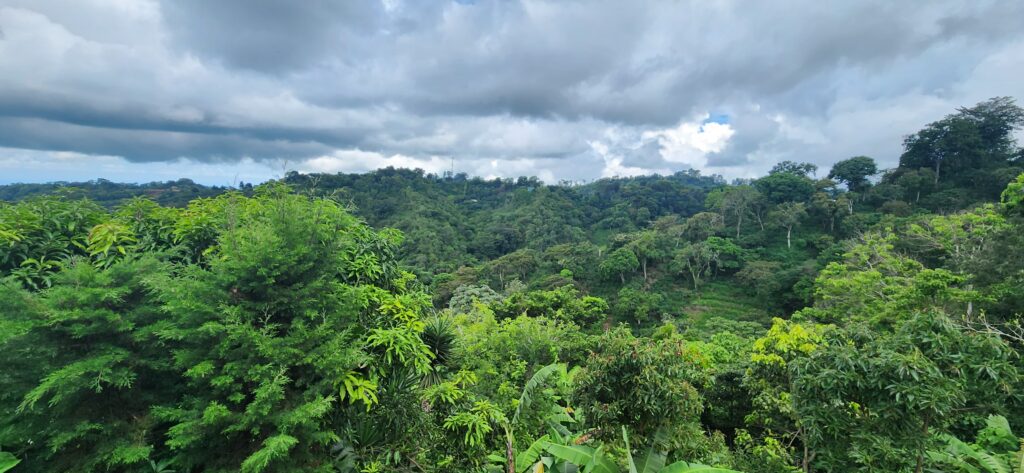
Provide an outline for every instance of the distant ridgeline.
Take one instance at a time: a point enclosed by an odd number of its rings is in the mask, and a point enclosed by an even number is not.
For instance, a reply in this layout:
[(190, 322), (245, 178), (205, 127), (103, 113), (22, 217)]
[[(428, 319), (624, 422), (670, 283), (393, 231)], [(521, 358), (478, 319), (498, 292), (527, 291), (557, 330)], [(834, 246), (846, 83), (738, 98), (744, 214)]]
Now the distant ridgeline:
[[(113, 208), (135, 197), (146, 197), (164, 206), (183, 207), (196, 198), (216, 196), (230, 188), (198, 184), (189, 179), (184, 178), (175, 181), (153, 182), (143, 184), (117, 183), (104, 179), (100, 179), (84, 182), (21, 183), (5, 185), (0, 185), (0, 201), (17, 201), (44, 195), (60, 195), (71, 199), (86, 197), (107, 208)], [(252, 188), (242, 183), (241, 189)]]

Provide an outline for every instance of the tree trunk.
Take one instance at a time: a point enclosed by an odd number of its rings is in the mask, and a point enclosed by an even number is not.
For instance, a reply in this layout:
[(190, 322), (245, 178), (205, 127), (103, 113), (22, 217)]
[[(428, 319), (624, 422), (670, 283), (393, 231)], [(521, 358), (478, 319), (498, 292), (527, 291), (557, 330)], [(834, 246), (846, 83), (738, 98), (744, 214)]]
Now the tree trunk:
[(736, 238), (738, 239), (740, 236), (742, 221), (742, 214), (738, 214), (737, 226), (736, 231)]
[(919, 203), (921, 192), (919, 188), (916, 192), (915, 201), (915, 203)]
[(646, 283), (648, 279), (647, 264), (647, 260), (645, 257), (642, 262), (642, 267), (644, 279)]
[(510, 432), (506, 428), (506, 451), (507, 469), (507, 473), (516, 473), (515, 468), (515, 459), (513, 445), (513, 440)]
[(811, 464), (817, 452), (810, 452), (808, 447), (806, 443), (806, 439), (801, 439), (804, 443), (803, 452), (802, 465), (804, 473), (811, 473)]
[(937, 186), (939, 181), (940, 173), (941, 160), (936, 160), (935, 165), (935, 172), (934, 185)]
[[(923, 473), (923, 459), (925, 451), (925, 447), (922, 445), (918, 452), (915, 470), (915, 473)], [(923, 423), (922, 433), (924, 438), (928, 438), (929, 426), (929, 420), (928, 416), (926, 416)]]
[(622, 272), (620, 272), (620, 280), (622, 285), (625, 285), (625, 280), (624, 273)]
[(792, 227), (787, 227), (787, 248), (791, 249), (791, 231)]
[[(967, 304), (966, 314), (968, 318), (972, 316), (973, 310), (973, 300), (969, 300)], [(973, 285), (968, 283), (967, 288), (968, 292), (973, 290)]]

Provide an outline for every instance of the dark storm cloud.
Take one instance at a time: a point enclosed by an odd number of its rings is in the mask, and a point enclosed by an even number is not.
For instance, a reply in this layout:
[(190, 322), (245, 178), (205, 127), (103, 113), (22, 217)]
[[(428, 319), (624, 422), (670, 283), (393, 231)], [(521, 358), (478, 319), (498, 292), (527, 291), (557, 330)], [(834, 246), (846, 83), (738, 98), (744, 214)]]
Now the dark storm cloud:
[(66, 151), (102, 155), (130, 156), (132, 161), (170, 161), (182, 158), (204, 161), (230, 161), (245, 157), (268, 160), (295, 160), (330, 152), (333, 148), (314, 141), (262, 140), (243, 135), (227, 134), (203, 134), (183, 132), (155, 131), (133, 128), (98, 128), (40, 119), (0, 117), (0, 141), (6, 147), (39, 150)]
[(647, 140), (636, 146), (617, 150), (623, 157), (622, 165), (633, 167), (638, 167), (646, 169), (663, 169), (673, 167), (660, 155), (660, 147), (657, 141), (653, 140)]
[[(231, 125), (210, 111), (204, 111), (198, 116), (183, 120), (149, 109), (145, 103), (119, 102), (112, 107), (86, 101), (78, 97), (56, 94), (25, 93), (20, 95), (0, 96), (0, 117), (37, 119), (54, 123), (61, 123), (97, 129), (153, 132), (157, 134), (165, 132), (180, 135), (232, 135), (260, 142), (315, 142), (327, 147), (353, 147), (363, 144), (363, 139), (374, 130), (353, 122), (350, 127), (340, 127), (327, 129), (310, 127), (289, 127), (283, 122), (279, 126)], [(221, 152), (213, 155), (231, 155)]]
[[(473, 3), (401, 1), (366, 2), (241, 0), (121, 0), (106, 3), (63, 0), (6, 0), (0, 8), (0, 147), (69, 151), (120, 156), (133, 161), (169, 160), (305, 159), (324, 155), (350, 161), (364, 155), (339, 151), (358, 150), (425, 161), (435, 156), (452, 157), (476, 172), (521, 172), (590, 179), (604, 174), (696, 166), (733, 175), (753, 175), (781, 159), (809, 160), (823, 166), (849, 155), (875, 153), (885, 166), (893, 164), (900, 137), (960, 106), (996, 95), (1024, 95), (1022, 55), (1024, 2), (1001, 0), (973, 2), (741, 2), (482, 1)], [(731, 132), (722, 146), (678, 141), (703, 139), (696, 134), (672, 134), (680, 124), (698, 123), (707, 112), (726, 116)]]
[(306, 0), (295, 2), (275, 0), (174, 0), (161, 2), (164, 21), (178, 46), (206, 57), (221, 61), (230, 66), (265, 72), (285, 72), (312, 66), (332, 56), (341, 55), (352, 49), (359, 36), (374, 35), (382, 15), (382, 6), (375, 2), (342, 2), (330, 0)]
[(767, 145), (778, 135), (780, 124), (776, 121), (762, 114), (756, 113), (733, 113), (730, 123), (738, 132), (721, 151), (709, 153), (707, 163), (709, 167), (718, 168), (741, 167), (750, 163), (750, 157)]

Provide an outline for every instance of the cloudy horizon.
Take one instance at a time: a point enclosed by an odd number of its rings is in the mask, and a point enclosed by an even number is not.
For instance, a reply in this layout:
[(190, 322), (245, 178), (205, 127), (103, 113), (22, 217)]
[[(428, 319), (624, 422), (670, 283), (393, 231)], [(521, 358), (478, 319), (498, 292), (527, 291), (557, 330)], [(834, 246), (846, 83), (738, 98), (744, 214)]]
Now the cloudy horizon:
[(183, 178), (216, 185), (264, 181), (291, 169), (306, 172), (363, 172), (387, 166), (418, 168), (437, 174), (450, 169), (482, 177), (536, 176), (547, 182), (694, 170), (730, 178), (759, 176), (781, 160), (813, 162), (825, 171), (836, 161), (857, 155), (871, 155), (883, 168), (896, 166), (903, 137), (956, 110), (998, 95), (1024, 99), (1024, 2), (1010, 0), (913, 2), (713, 1), (630, 2), (457, 1), (444, 3), (391, 0), (368, 2), (239, 0), (208, 2), (197, 0), (0, 0), (0, 183), (107, 179), (132, 183)]

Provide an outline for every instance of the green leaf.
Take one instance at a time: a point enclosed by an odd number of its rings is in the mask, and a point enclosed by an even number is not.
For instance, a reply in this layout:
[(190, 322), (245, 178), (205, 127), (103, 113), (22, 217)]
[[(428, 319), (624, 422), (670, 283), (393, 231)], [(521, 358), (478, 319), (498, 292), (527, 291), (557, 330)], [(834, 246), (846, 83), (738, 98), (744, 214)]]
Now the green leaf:
[(987, 452), (981, 451), (975, 451), (975, 455), (972, 457), (988, 471), (992, 473), (1012, 473), (1008, 464), (1001, 459)]
[(981, 473), (981, 470), (975, 467), (955, 456), (947, 452), (942, 452), (928, 451), (927, 456), (933, 461), (954, 466), (954, 467), (959, 468), (960, 473)]
[(241, 464), (241, 472), (246, 472), (257, 473), (266, 470), (272, 461), (282, 458), (287, 455), (291, 448), (298, 443), (298, 439), (292, 436), (284, 434), (280, 434), (266, 439), (262, 448), (251, 455)]
[(639, 467), (639, 473), (659, 473), (665, 466), (667, 460), (667, 456), (666, 452), (659, 450), (659, 447), (665, 443), (667, 436), (666, 430), (662, 428), (657, 430), (654, 436), (654, 440), (652, 444), (648, 449), (645, 457)]
[(619, 473), (618, 467), (604, 456), (601, 452), (590, 447), (570, 445), (565, 445), (549, 444), (546, 448), (547, 451), (556, 457), (582, 467), (586, 471), (596, 473)]
[(947, 442), (948, 445), (947, 450), (957, 459), (962, 460), (966, 457), (972, 459), (984, 468), (984, 471), (991, 473), (1012, 473), (1010, 467), (1002, 460), (972, 445), (967, 444), (952, 436), (944, 435), (943, 437)]
[(659, 473), (741, 473), (734, 470), (714, 467), (693, 463), (688, 463), (684, 461), (679, 461), (681, 462), (674, 463), (662, 469)]
[(538, 370), (525, 385), (513, 416), (512, 421), (513, 425), (516, 422), (522, 410), (529, 407), (532, 402), (532, 397), (535, 390), (556, 372), (564, 372), (565, 365), (558, 363), (553, 363)]
[(0, 452), (0, 473), (6, 472), (10, 470), (20, 463), (21, 460), (17, 459), (14, 455), (8, 452)]
[(544, 435), (532, 443), (528, 449), (517, 454), (515, 460), (515, 468), (517, 472), (522, 473), (524, 472), (538, 461), (542, 453), (547, 445), (550, 444), (550, 435)]
[(632, 450), (630, 445), (626, 428), (622, 425), (622, 433), (624, 442), (626, 449), (626, 455), (628, 463), (629, 471), (631, 473), (638, 473), (637, 468), (633, 459)]

